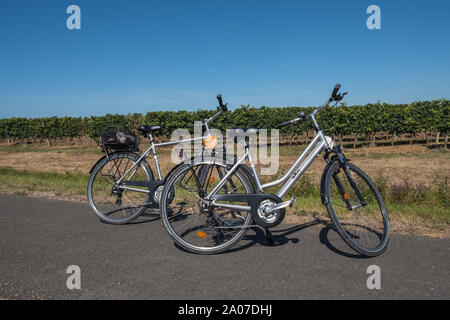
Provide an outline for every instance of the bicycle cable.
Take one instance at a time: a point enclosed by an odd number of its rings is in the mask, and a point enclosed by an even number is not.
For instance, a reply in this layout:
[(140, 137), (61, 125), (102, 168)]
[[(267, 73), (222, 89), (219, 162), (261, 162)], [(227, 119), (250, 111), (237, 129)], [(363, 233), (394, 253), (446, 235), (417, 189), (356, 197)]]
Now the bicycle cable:
[[(339, 101), (336, 101), (335, 105), (333, 107), (335, 111), (335, 113), (333, 117), (333, 134), (334, 132), (336, 139), (338, 136), (338, 134), (336, 128), (336, 121), (335, 117), (337, 117), (337, 106)], [(342, 143), (341, 144), (342, 146)]]

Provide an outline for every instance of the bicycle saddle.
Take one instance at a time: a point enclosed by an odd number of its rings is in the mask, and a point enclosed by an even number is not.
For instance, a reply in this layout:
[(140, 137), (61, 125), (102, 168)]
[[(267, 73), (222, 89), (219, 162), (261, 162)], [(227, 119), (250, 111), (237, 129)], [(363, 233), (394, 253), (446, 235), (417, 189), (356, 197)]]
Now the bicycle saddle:
[(241, 130), (247, 135), (254, 134), (259, 134), (261, 129), (260, 128), (256, 128), (252, 127), (253, 128), (238, 127), (234, 127), (232, 128), (234, 131)]
[(249, 137), (253, 135), (257, 135), (259, 134), (261, 129), (257, 128), (252, 128), (236, 127), (230, 128), (235, 131), (235, 132), (234, 140), (236, 143), (241, 139), (246, 142), (250, 141), (249, 140)]
[(161, 129), (161, 126), (157, 125), (153, 126), (149, 125), (140, 125), (138, 126), (138, 130), (142, 135), (146, 136), (148, 134)]

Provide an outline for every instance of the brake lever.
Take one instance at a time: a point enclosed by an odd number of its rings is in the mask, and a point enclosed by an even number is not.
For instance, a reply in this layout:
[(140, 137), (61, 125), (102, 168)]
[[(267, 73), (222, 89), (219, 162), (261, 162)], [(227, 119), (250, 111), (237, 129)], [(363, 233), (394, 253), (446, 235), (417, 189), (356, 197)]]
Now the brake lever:
[(342, 100), (345, 95), (349, 93), (348, 92), (344, 92), (346, 93), (336, 95), (334, 101), (338, 102)]

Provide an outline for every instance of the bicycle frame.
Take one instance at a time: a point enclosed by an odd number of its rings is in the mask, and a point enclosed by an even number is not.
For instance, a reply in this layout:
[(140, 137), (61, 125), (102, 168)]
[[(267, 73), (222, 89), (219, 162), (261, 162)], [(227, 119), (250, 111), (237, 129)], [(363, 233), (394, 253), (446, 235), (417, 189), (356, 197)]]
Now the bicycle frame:
[[(163, 180), (156, 148), (160, 147), (173, 145), (181, 143), (198, 141), (206, 139), (209, 135), (210, 130), (209, 123), (217, 118), (222, 112), (222, 109), (209, 118), (204, 120), (203, 123), (206, 129), (206, 135), (200, 137), (196, 137), (188, 139), (159, 143), (155, 143), (152, 133), (148, 134), (150, 146), (138, 159), (116, 182), (119, 189), (132, 191), (136, 192), (147, 193), (151, 193), (151, 191), (142, 189), (133, 188), (120, 185), (126, 176), (136, 167), (135, 171), (130, 176), (127, 181), (131, 180), (136, 173), (138, 168), (137, 166), (142, 160), (147, 158), (153, 152), (153, 156), (159, 181)], [(204, 149), (203, 146), (202, 153)]]
[(265, 184), (261, 184), (258, 174), (247, 143), (245, 143), (246, 152), (235, 164), (230, 170), (204, 199), (210, 201), (213, 206), (218, 207), (239, 210), (251, 211), (251, 207), (237, 205), (217, 203), (214, 200), (214, 195), (220, 190), (236, 169), (248, 159), (255, 178), (256, 185), (260, 193), (263, 193), (265, 189), (273, 187), (278, 185), (283, 184), (276, 195), (281, 199), (284, 197), (303, 174), (315, 159), (323, 150), (332, 150), (332, 139), (324, 135), (320, 129), (314, 117), (315, 113), (311, 114), (311, 116), (316, 127), (316, 134), (314, 138), (300, 155), (287, 172), (279, 179)]

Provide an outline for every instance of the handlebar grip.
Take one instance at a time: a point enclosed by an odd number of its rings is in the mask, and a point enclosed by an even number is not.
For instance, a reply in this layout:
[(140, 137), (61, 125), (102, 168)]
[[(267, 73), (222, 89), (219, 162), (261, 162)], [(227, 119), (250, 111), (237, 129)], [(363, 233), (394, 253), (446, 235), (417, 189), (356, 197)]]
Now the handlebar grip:
[(290, 125), (291, 123), (292, 125), (292, 120), (288, 120), (290, 121), (286, 121), (279, 124), (276, 126), (279, 128)]
[(225, 104), (223, 104), (222, 97), (221, 93), (220, 95), (219, 93), (217, 96), (217, 99), (219, 103), (219, 107), (222, 111), (226, 112), (228, 111), (227, 109), (227, 105)]
[(222, 96), (223, 95), (219, 94), (217, 95), (217, 99), (219, 103), (219, 107), (222, 108), (223, 108)]
[[(185, 127), (189, 128), (195, 128), (195, 125), (194, 124), (190, 124)], [(206, 124), (202, 123), (199, 125), (203, 127), (203, 126)]]
[(336, 86), (335, 86), (331, 96), (332, 100), (333, 99), (335, 98), (337, 93), (341, 87), (341, 85), (340, 84), (336, 84)]

